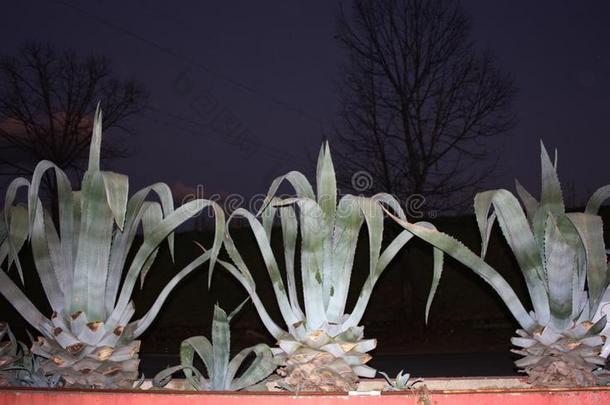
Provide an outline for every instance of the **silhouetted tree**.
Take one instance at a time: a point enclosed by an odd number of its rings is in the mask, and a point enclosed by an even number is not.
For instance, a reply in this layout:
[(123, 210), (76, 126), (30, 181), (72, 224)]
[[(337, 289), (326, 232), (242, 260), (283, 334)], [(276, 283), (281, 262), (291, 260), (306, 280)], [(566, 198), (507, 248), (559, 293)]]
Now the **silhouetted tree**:
[[(44, 159), (50, 160), (69, 173), (79, 173), (85, 164), (91, 135), (93, 113), (99, 101), (104, 113), (103, 129), (114, 127), (126, 130), (124, 123), (126, 119), (138, 111), (147, 97), (147, 93), (142, 85), (133, 80), (121, 80), (114, 75), (108, 59), (97, 56), (81, 57), (70, 51), (57, 51), (47, 44), (31, 42), (23, 46), (16, 56), (1, 56), (0, 64), (0, 175), (31, 175), (37, 162)], [(102, 157), (107, 159), (125, 156), (127, 150), (116, 141), (104, 141)], [(46, 180), (47, 187), (54, 182)]]
[(453, 1), (437, 0), (381, 0), (377, 1), (355, 0), (351, 10), (340, 10), (337, 25), (337, 38), (347, 51), (347, 61), (340, 89), (341, 99), (340, 122), (336, 130), (336, 152), (346, 170), (341, 185), (352, 189), (351, 172), (366, 171), (372, 178), (372, 192), (384, 191), (394, 194), (404, 201), (413, 195), (422, 196), (430, 209), (459, 209), (471, 201), (472, 193), (492, 171), (496, 159), (492, 158), (486, 141), (511, 129), (514, 120), (511, 108), (515, 88), (511, 77), (500, 72), (489, 52), (478, 52), (471, 41), (471, 22), (460, 5)]

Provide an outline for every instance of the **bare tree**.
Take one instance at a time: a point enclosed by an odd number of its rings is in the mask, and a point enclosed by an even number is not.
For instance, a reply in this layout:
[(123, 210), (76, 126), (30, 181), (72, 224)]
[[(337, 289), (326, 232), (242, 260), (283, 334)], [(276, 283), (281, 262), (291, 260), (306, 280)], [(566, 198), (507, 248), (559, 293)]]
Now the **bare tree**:
[[(340, 89), (341, 100), (340, 121), (336, 131), (338, 157), (342, 160), (346, 173), (364, 171), (372, 177), (372, 192), (386, 191), (404, 200), (414, 195), (423, 196), (430, 209), (461, 209), (471, 198), (471, 193), (491, 173), (495, 163), (487, 139), (506, 133), (513, 127), (514, 119), (511, 109), (515, 88), (510, 77), (500, 72), (489, 52), (478, 52), (471, 41), (471, 21), (458, 3), (444, 0), (382, 0), (376, 1), (354, 0), (352, 10), (340, 10), (337, 25), (337, 38), (347, 51), (347, 61)], [(353, 189), (351, 177), (346, 175), (342, 180), (343, 186)]]
[[(83, 58), (70, 51), (57, 52), (50, 45), (31, 42), (23, 46), (16, 56), (4, 56), (0, 58), (0, 175), (31, 175), (37, 162), (44, 159), (50, 160), (69, 173), (79, 173), (83, 168), (90, 141), (93, 112), (99, 101), (104, 112), (103, 129), (115, 127), (127, 130), (124, 125), (125, 120), (138, 111), (147, 97), (147, 93), (142, 85), (132, 80), (121, 81), (112, 73), (109, 60), (103, 57), (91, 56)], [(107, 159), (125, 156), (127, 150), (118, 142), (104, 142), (102, 157)], [(47, 186), (54, 183), (46, 180)]]

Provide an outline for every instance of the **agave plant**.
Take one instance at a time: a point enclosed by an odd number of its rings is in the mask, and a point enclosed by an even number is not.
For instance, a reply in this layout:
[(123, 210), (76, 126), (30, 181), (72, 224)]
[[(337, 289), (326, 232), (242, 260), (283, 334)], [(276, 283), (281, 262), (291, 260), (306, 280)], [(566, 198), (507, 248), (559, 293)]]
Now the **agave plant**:
[[(403, 231), (382, 250), (384, 222), (382, 204), (389, 205), (400, 218), (406, 217), (397, 200), (387, 194), (378, 194), (369, 198), (345, 194), (338, 202), (335, 174), (329, 148), (327, 143), (320, 151), (317, 167), (317, 198), (311, 185), (302, 173), (293, 171), (273, 180), (261, 210), (255, 215), (244, 209), (236, 209), (227, 220), (224, 245), (233, 263), (218, 260), (242, 285), (248, 292), (264, 325), (278, 342), (278, 347), (273, 349), (279, 364), (284, 366), (277, 371), (282, 378), (277, 384), (284, 389), (303, 391), (311, 390), (346, 391), (355, 389), (359, 377), (374, 377), (377, 372), (366, 364), (372, 357), (367, 353), (376, 347), (376, 339), (364, 339), (363, 327), (359, 325), (374, 287), (382, 272), (412, 236), (409, 232)], [(257, 294), (255, 282), (247, 265), (233, 241), (229, 225), (234, 218), (241, 218), (248, 221), (263, 257), (286, 329), (279, 326), (270, 316)], [(368, 231), (369, 272), (352, 312), (346, 312), (346, 305), (358, 237), (364, 222)], [(286, 286), (270, 243), (276, 214), (281, 225)], [(436, 249), (433, 283), (428, 302), (426, 316), (439, 280), (442, 267), (442, 252)], [(276, 196), (279, 187), (286, 180), (295, 190), (296, 196), (282, 199)], [(300, 266), (301, 284), (297, 280), (296, 261), (299, 227), (300, 231)], [(302, 288), (303, 307), (299, 299), (298, 288)]]
[(402, 369), (393, 380), (389, 377), (387, 373), (383, 372), (379, 372), (380, 376), (381, 374), (389, 385), (383, 390), (388, 391), (401, 391), (413, 389), (414, 385), (421, 382), (423, 380), (419, 379), (412, 381), (410, 379), (410, 373), (404, 373)]
[[(601, 375), (594, 370), (604, 365), (607, 354), (601, 352), (606, 337), (601, 333), (607, 324), (606, 317), (600, 315), (599, 310), (603, 295), (610, 283), (610, 273), (605, 252), (601, 217), (597, 216), (600, 205), (610, 196), (610, 186), (605, 186), (593, 194), (583, 212), (566, 213), (556, 169), (557, 158), (552, 162), (545, 148), (541, 144), (542, 188), (539, 202), (517, 182), (516, 188), (523, 205), (507, 190), (494, 190), (476, 194), (474, 204), (476, 217), (482, 240), (482, 253), (478, 256), (458, 241), (443, 233), (422, 227), (394, 217), (405, 229), (437, 247), (467, 266), (480, 276), (498, 293), (521, 327), (511, 342), (518, 348), (513, 351), (523, 357), (514, 362), (521, 371), (527, 373), (531, 383), (541, 385), (589, 385), (601, 383)], [(499, 273), (484, 261), (491, 231), (497, 220), (508, 244), (513, 252), (525, 279), (533, 310), (527, 311), (511, 287)]]
[[(115, 387), (129, 387), (138, 376), (138, 355), (140, 343), (137, 339), (153, 321), (168, 295), (178, 282), (207, 259), (212, 267), (222, 243), (224, 215), (218, 205), (206, 200), (193, 200), (174, 210), (171, 190), (161, 182), (145, 188), (128, 198), (128, 176), (100, 169), (100, 157), (102, 118), (99, 107), (95, 116), (88, 166), (83, 178), (80, 191), (73, 191), (67, 175), (53, 163), (44, 160), (36, 166), (31, 182), (24, 178), (15, 179), (7, 189), (3, 220), (5, 225), (0, 227), (0, 263), (8, 262), (7, 270), (13, 262), (22, 275), (17, 253), (26, 239), (30, 239), (35, 267), (48, 301), (53, 311), (49, 318), (43, 315), (4, 271), (0, 271), (0, 292), (41, 335), (32, 345), (32, 352), (47, 359), (41, 364), (45, 374), (60, 375), (66, 386)], [(130, 322), (136, 310), (130, 296), (139, 277), (142, 283), (161, 244), (166, 239), (173, 259), (174, 230), (207, 206), (214, 208), (218, 227), (212, 249), (175, 275), (142, 318)], [(57, 184), (58, 208), (56, 214), (45, 210), (39, 196), (40, 185), (44, 175), (52, 169)], [(19, 188), (28, 189), (28, 208), (14, 204)], [(129, 263), (127, 259), (140, 226), (144, 239)], [(146, 200), (151, 191), (156, 193), (160, 202)]]
[[(215, 306), (212, 327), (212, 343), (205, 336), (197, 336), (186, 339), (182, 342), (180, 351), (181, 365), (166, 368), (154, 377), (153, 382), (154, 387), (164, 387), (169, 383), (173, 374), (180, 371), (184, 373), (189, 389), (208, 391), (235, 391), (247, 388), (269, 377), (277, 367), (270, 349), (266, 344), (260, 344), (243, 349), (230, 362), (230, 321), (241, 308), (243, 303), (228, 316), (218, 305)], [(207, 371), (208, 379), (193, 365), (195, 352), (200, 357)], [(244, 361), (250, 354), (254, 354), (254, 360), (239, 377), (235, 377)]]

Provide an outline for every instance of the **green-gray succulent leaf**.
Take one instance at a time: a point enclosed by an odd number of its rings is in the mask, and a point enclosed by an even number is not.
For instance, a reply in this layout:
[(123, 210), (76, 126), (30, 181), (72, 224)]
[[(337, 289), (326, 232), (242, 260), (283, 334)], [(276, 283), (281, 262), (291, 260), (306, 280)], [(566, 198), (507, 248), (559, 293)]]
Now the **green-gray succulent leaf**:
[[(45, 336), (49, 336), (52, 330), (51, 321), (43, 315), (25, 295), (21, 290), (4, 271), (0, 270), (0, 292), (11, 304), (23, 318)], [(0, 264), (6, 260), (8, 253), (8, 247), (6, 239), (0, 246)]]
[(526, 214), (529, 221), (531, 223), (533, 222), (533, 218), (536, 211), (539, 207), (539, 203), (521, 184), (518, 180), (515, 180), (516, 191), (525, 209)]
[(255, 216), (248, 211), (242, 208), (238, 208), (232, 213), (227, 222), (225, 236), (225, 248), (231, 258), (242, 272), (247, 271), (247, 267), (243, 259), (234, 244), (230, 234), (229, 225), (234, 218), (243, 218), (247, 220), (254, 235), (258, 246), (262, 254), (273, 288), (282, 316), (288, 325), (299, 321), (296, 314), (294, 314), (288, 298), (283, 280), (274, 254), (271, 248), (271, 243), (263, 226)]
[(586, 262), (586, 275), (590, 304), (590, 313), (595, 313), (598, 305), (602, 296), (610, 282), (608, 277), (607, 258), (604, 242), (603, 233), (603, 222), (600, 216), (584, 213), (568, 213), (567, 217), (576, 229), (585, 252)]
[[(145, 262), (150, 255), (166, 237), (178, 227), (189, 219), (197, 215), (203, 209), (207, 206), (216, 204), (213, 201), (197, 199), (184, 204), (174, 211), (152, 230), (149, 237), (145, 239), (135, 255), (123, 282), (122, 288), (117, 302), (109, 318), (107, 323), (113, 327), (116, 325), (121, 315), (125, 310), (130, 299), (133, 289)], [(218, 241), (216, 236), (211, 252), (210, 261), (216, 260), (223, 240)]]
[[(277, 367), (270, 349), (266, 344), (259, 344), (254, 346), (246, 348), (239, 352), (230, 362), (227, 374), (227, 381), (230, 382), (230, 390), (238, 391), (251, 386), (267, 378)], [(239, 378), (234, 378), (238, 370), (245, 360), (250, 354), (254, 354), (254, 358), (252, 362)]]
[(589, 214), (597, 215), (601, 206), (606, 200), (610, 199), (610, 185), (606, 185), (596, 190), (590, 198), (585, 208), (585, 212)]
[(364, 218), (357, 202), (356, 197), (348, 195), (341, 198), (336, 211), (335, 226), (333, 237), (332, 253), (330, 267), (331, 284), (333, 288), (333, 293), (329, 300), (327, 311), (328, 320), (332, 322), (338, 323), (345, 312), (345, 307), (347, 300), (357, 242), (361, 227), (364, 221)]
[(218, 259), (218, 263), (234, 277), (244, 288), (249, 294), (262, 322), (265, 327), (274, 338), (278, 339), (286, 333), (286, 332), (275, 323), (266, 310), (261, 300), (256, 292), (254, 281), (249, 272), (242, 272), (231, 263)]
[(241, 310), (250, 300), (251, 299), (249, 296), (237, 306), (227, 317), (227, 321), (230, 323), (231, 321)]
[(102, 320), (106, 317), (104, 301), (106, 283), (109, 266), (109, 260), (114, 218), (108, 205), (103, 177), (99, 171), (85, 173), (81, 195), (82, 200), (81, 219), (76, 260), (74, 266), (74, 277), (70, 313), (82, 310), (86, 311), (92, 321)]
[[(163, 212), (160, 204), (156, 202), (144, 202), (143, 215), (142, 214), (141, 219), (143, 238), (146, 239), (152, 231), (163, 219)], [(157, 247), (146, 260), (140, 274), (140, 287), (142, 290), (147, 275), (157, 256), (159, 248)]]
[(558, 330), (564, 330), (572, 321), (571, 317), (572, 311), (572, 285), (576, 262), (576, 258), (575, 253), (558, 227), (556, 218), (552, 214), (548, 217), (545, 234), (545, 248), (544, 252), (545, 260), (546, 272), (548, 279), (548, 297), (551, 316), (551, 321)]
[(523, 328), (528, 331), (533, 332), (537, 326), (537, 324), (528, 313), (522, 305), (514, 291), (502, 276), (477, 255), (457, 240), (441, 232), (402, 220), (396, 217), (386, 210), (388, 215), (409, 232), (438, 248), (461, 263), (468, 267), (476, 273), (494, 289), (502, 299), (515, 318)]
[(279, 208), (280, 220), (284, 245), (284, 252), (286, 276), (290, 303), (294, 314), (300, 319), (304, 319), (305, 317), (299, 301), (297, 290), (297, 282), (295, 272), (295, 265), (296, 245), (298, 233), (298, 223), (296, 213), (292, 206), (283, 206)]
[(212, 327), (212, 345), (213, 367), (214, 372), (210, 374), (210, 380), (213, 388), (218, 389), (226, 389), (229, 382), (226, 380), (229, 363), (230, 351), (230, 328), (226, 313), (217, 305), (215, 304)]
[(483, 240), (482, 252), (486, 252), (489, 234), (489, 210), (493, 207), (500, 227), (523, 273), (533, 306), (539, 320), (544, 324), (548, 322), (549, 316), (548, 298), (546, 293), (544, 268), (537, 242), (524, 213), (516, 198), (507, 190), (500, 189), (480, 193), (475, 196), (475, 212), (480, 233)]
[(156, 317), (161, 308), (171, 292), (179, 283), (182, 280), (194, 270), (210, 259), (213, 251), (207, 251), (198, 257), (190, 263), (172, 278), (165, 286), (158, 296), (154, 303), (142, 318), (134, 323), (134, 337), (137, 338), (147, 329)]
[[(206, 386), (211, 387), (212, 385), (212, 379), (216, 372), (212, 345), (208, 339), (203, 336), (195, 336), (184, 340), (181, 345), (180, 352), (181, 366), (185, 367), (184, 373), (188, 381), (194, 388), (199, 389)], [(209, 381), (205, 381), (199, 371), (193, 367), (195, 352), (202, 361), (209, 377)], [(196, 376), (192, 376), (194, 372)]]
[(118, 228), (122, 231), (124, 227), (129, 190), (129, 183), (128, 176), (114, 172), (104, 171), (100, 173), (102, 174), (108, 206), (112, 212), (113, 218)]
[(207, 389), (206, 380), (196, 368), (192, 366), (177, 365), (177, 366), (168, 367), (156, 374), (152, 381), (153, 388), (163, 388), (171, 381), (174, 374), (181, 371), (185, 374), (189, 373), (187, 380), (189, 388), (193, 390), (200, 390)]
[(260, 214), (273, 199), (276, 194), (278, 189), (284, 180), (288, 181), (294, 189), (297, 197), (303, 198), (316, 199), (311, 184), (303, 174), (297, 171), (292, 171), (273, 180), (266, 197), (256, 216), (259, 216)]

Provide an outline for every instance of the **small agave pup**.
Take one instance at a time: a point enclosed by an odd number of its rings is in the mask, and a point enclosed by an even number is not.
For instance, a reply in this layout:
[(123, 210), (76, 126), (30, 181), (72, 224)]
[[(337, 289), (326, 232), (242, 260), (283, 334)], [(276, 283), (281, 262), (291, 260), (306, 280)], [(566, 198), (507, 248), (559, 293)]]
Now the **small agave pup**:
[[(0, 322), (0, 386), (52, 387), (59, 387), (61, 382), (59, 376), (46, 376), (41, 365), (41, 358), (32, 354), (23, 343), (18, 342), (8, 326), (5, 322)], [(4, 341), (4, 337), (9, 338)]]
[[(186, 377), (187, 387), (194, 390), (213, 391), (238, 391), (252, 386), (269, 377), (277, 367), (274, 361), (272, 352), (266, 344), (260, 344), (243, 349), (230, 362), (230, 330), (229, 323), (236, 313), (241, 309), (243, 303), (228, 316), (217, 304), (215, 307), (212, 328), (212, 342), (203, 336), (197, 336), (186, 339), (182, 342), (180, 352), (181, 364), (162, 371), (154, 378), (153, 383), (154, 387), (163, 387), (168, 384), (173, 374), (182, 371)], [(195, 352), (201, 358), (208, 374), (208, 379), (193, 365)], [(240, 376), (236, 377), (244, 361), (250, 354), (254, 354), (254, 359)]]
[[(404, 228), (442, 250), (470, 268), (494, 288), (521, 326), (511, 343), (518, 347), (514, 352), (524, 357), (514, 362), (520, 370), (527, 373), (531, 383), (541, 385), (590, 385), (602, 383), (605, 378), (595, 369), (604, 366), (608, 352), (601, 352), (606, 338), (603, 333), (608, 321), (600, 312), (604, 292), (609, 291), (610, 275), (604, 244), (601, 218), (597, 215), (600, 206), (610, 195), (610, 186), (605, 186), (594, 193), (583, 212), (566, 213), (556, 170), (557, 158), (553, 165), (543, 145), (541, 158), (542, 172), (542, 189), (540, 201), (535, 200), (517, 181), (517, 192), (522, 201), (524, 209), (520, 205), (516, 197), (506, 190), (493, 190), (477, 194), (475, 198), (475, 212), (482, 240), (482, 253), (480, 258), (458, 241), (443, 233), (425, 228), (394, 217)], [(493, 225), (497, 221), (523, 273), (533, 308), (529, 314), (505, 279), (483, 260)]]
[[(227, 221), (224, 245), (233, 263), (219, 261), (247, 290), (265, 327), (277, 339), (279, 347), (273, 349), (279, 363), (284, 366), (277, 371), (283, 378), (277, 383), (282, 388), (300, 391), (322, 390), (327, 391), (345, 391), (355, 389), (359, 377), (374, 377), (377, 372), (366, 364), (372, 357), (367, 353), (376, 347), (376, 339), (364, 339), (363, 328), (359, 324), (378, 278), (397, 253), (413, 237), (407, 230), (401, 233), (382, 250), (384, 215), (381, 206), (386, 203), (400, 218), (406, 218), (397, 200), (386, 194), (379, 194), (369, 198), (345, 194), (338, 202), (335, 174), (328, 145), (321, 149), (317, 166), (317, 199), (310, 184), (303, 174), (293, 171), (274, 180), (260, 212), (256, 216), (244, 209), (236, 209)], [(246, 219), (250, 225), (266, 265), (281, 314), (288, 330), (283, 329), (272, 320), (257, 294), (254, 280), (231, 236), (229, 225), (231, 220), (240, 217)], [(346, 305), (355, 253), (360, 231), (365, 222), (368, 231), (369, 273), (351, 313), (346, 313)], [(279, 215), (282, 234), (287, 289), (270, 244), (275, 216)], [(429, 308), (440, 277), (442, 266), (442, 252), (436, 249), (433, 283), (426, 312)], [(279, 186), (286, 180), (295, 188), (296, 197), (283, 199), (275, 197)], [(300, 231), (300, 266), (301, 284), (297, 280), (295, 265), (299, 227)], [(304, 307), (302, 307), (297, 290), (301, 286)]]
[[(44, 316), (4, 271), (0, 271), (0, 292), (41, 335), (33, 345), (32, 352), (46, 359), (41, 365), (47, 375), (60, 375), (66, 386), (107, 387), (129, 387), (138, 376), (139, 337), (153, 321), (170, 292), (181, 279), (207, 260), (213, 265), (222, 244), (224, 216), (219, 206), (207, 200), (193, 200), (174, 210), (171, 190), (161, 182), (145, 188), (128, 198), (128, 179), (125, 175), (100, 170), (101, 114), (98, 108), (94, 122), (88, 168), (84, 175), (81, 191), (73, 191), (67, 175), (51, 162), (43, 161), (36, 166), (31, 183), (25, 178), (17, 178), (8, 187), (0, 236), (0, 263), (8, 262), (7, 270), (14, 261), (21, 275), (17, 253), (29, 235), (36, 270), (53, 313), (50, 318)], [(130, 322), (135, 310), (130, 296), (139, 276), (141, 284), (154, 260), (160, 244), (166, 239), (173, 258), (173, 231), (184, 222), (197, 214), (208, 205), (215, 210), (217, 229), (212, 249), (175, 275), (162, 291), (150, 309), (138, 320)], [(52, 215), (44, 209), (39, 198), (39, 189), (42, 178), (48, 170), (53, 170), (58, 192), (57, 226)], [(139, 227), (143, 228), (143, 240), (130, 262), (126, 261)], [(22, 187), (28, 190), (28, 208), (14, 204), (16, 193)], [(160, 202), (145, 200), (151, 192), (156, 192)], [(123, 276), (123, 269), (128, 266), (127, 274)]]
[(397, 375), (393, 381), (386, 372), (379, 372), (380, 375), (382, 375), (388, 384), (384, 389), (386, 391), (403, 391), (410, 390), (414, 388), (415, 384), (423, 382), (420, 378), (413, 381), (410, 380), (410, 373), (403, 373), (402, 369)]
[(13, 373), (11, 369), (16, 366), (18, 362), (22, 357), (19, 346), (14, 336), (5, 322), (0, 322), (0, 386), (12, 385), (11, 382)]

